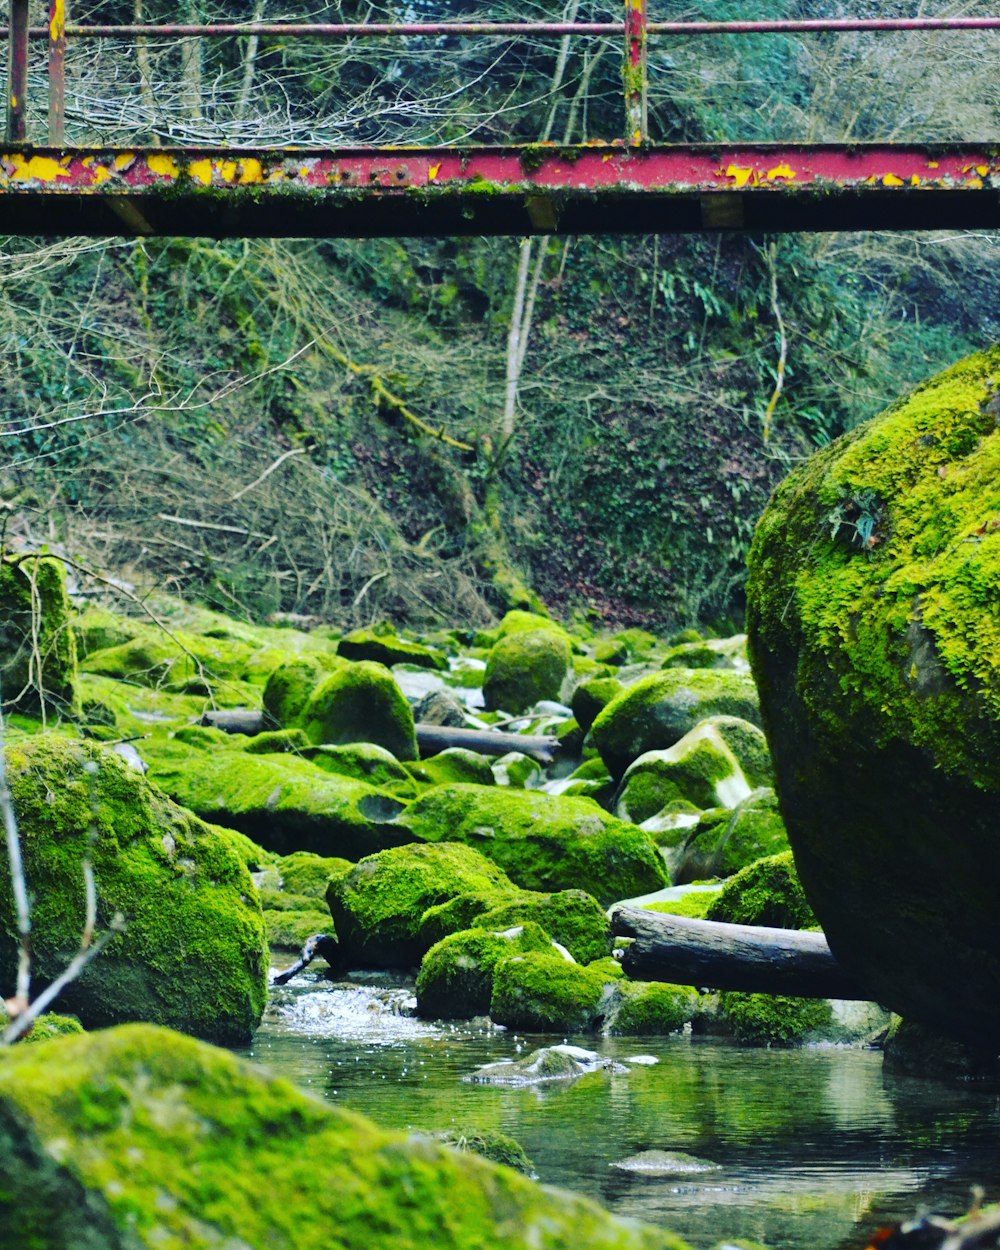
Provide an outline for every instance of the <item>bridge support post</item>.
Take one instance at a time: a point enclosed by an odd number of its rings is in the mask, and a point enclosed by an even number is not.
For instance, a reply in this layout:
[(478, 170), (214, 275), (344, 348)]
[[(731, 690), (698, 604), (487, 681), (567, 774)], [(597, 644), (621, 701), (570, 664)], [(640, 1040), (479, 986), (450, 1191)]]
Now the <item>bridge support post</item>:
[(62, 146), (65, 138), (65, 65), (66, 41), (67, 0), (50, 0), (49, 11), (48, 73), (49, 87), (48, 141), (51, 146)]
[(648, 142), (648, 112), (647, 103), (648, 81), (648, 20), (646, 0), (625, 0), (625, 38), (626, 42), (623, 72), (625, 91), (626, 123), (627, 142), (634, 147)]
[(29, 21), (28, 0), (10, 0), (10, 20), (8, 52), (7, 99), (7, 141), (20, 144), (26, 137), (26, 109)]

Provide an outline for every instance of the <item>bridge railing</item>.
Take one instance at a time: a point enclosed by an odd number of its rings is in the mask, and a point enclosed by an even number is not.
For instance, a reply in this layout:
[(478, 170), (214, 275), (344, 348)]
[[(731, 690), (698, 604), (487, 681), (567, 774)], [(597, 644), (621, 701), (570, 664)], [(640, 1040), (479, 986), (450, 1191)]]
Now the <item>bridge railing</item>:
[(0, 29), (0, 38), (8, 40), (8, 67), (6, 89), (6, 142), (13, 146), (39, 140), (28, 134), (29, 45), (42, 40), (47, 46), (48, 116), (47, 141), (51, 147), (66, 146), (66, 51), (70, 42), (100, 40), (220, 40), (269, 38), (338, 41), (361, 38), (466, 37), (501, 37), (619, 38), (622, 47), (624, 142), (635, 147), (648, 144), (649, 40), (664, 37), (679, 39), (710, 36), (785, 34), (799, 35), (866, 32), (1000, 31), (1000, 17), (831, 18), (728, 21), (687, 20), (673, 21), (650, 20), (646, 0), (626, 0), (620, 21), (482, 21), (342, 23), (262, 22), (194, 24), (133, 24), (127, 25), (73, 24), (68, 20), (67, 0), (49, 0), (49, 22), (44, 28), (29, 25), (29, 0), (10, 0), (9, 27)]

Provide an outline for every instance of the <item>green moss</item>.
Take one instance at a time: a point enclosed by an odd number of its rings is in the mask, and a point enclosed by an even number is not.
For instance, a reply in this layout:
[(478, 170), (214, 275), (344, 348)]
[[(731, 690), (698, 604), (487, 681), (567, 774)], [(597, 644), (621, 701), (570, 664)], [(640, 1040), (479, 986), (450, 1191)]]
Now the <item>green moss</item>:
[(252, 872), (263, 870), (275, 861), (275, 856), (244, 835), (233, 829), (213, 824), (207, 825), (217, 837), (226, 843), (243, 864)]
[(576, 720), (585, 731), (589, 730), (599, 713), (615, 698), (623, 692), (624, 687), (617, 677), (598, 677), (580, 683), (574, 691), (571, 700), (571, 707)]
[(706, 811), (695, 826), (687, 830), (683, 841), (668, 852), (668, 857), (675, 880), (680, 884), (717, 877), (728, 877), (763, 857), (777, 855), (788, 850), (788, 837), (774, 791), (764, 788), (754, 791), (732, 809), (723, 808)]
[(752, 679), (747, 674), (699, 669), (672, 669), (651, 675), (628, 687), (605, 707), (596, 718), (592, 728), (595, 744), (613, 776), (620, 777), (634, 760), (647, 751), (670, 748), (702, 720), (717, 715), (733, 716), (756, 723), (760, 720), (757, 696)]
[(78, 654), (81, 659), (94, 652), (123, 644), (134, 638), (137, 631), (137, 623), (129, 618), (120, 616), (102, 607), (94, 605), (73, 617), (72, 624), (77, 643)]
[(421, 922), (427, 909), (463, 894), (491, 897), (513, 888), (503, 871), (472, 848), (454, 842), (400, 846), (362, 860), (349, 874), (329, 884), (327, 899), (345, 958), (362, 967), (416, 967), (431, 944)]
[(491, 767), (492, 776), (498, 785), (519, 789), (528, 789), (539, 785), (543, 779), (542, 767), (535, 759), (521, 752), (513, 751), (495, 759)]
[(646, 905), (648, 910), (699, 919), (706, 917), (722, 887), (716, 890), (692, 890), (674, 899), (663, 900)]
[(482, 914), (476, 923), (483, 928), (502, 929), (530, 921), (536, 922), (557, 942), (564, 946), (578, 963), (589, 964), (611, 952), (611, 927), (605, 911), (593, 896), (580, 889), (569, 889), (550, 894), (527, 893), (492, 908)]
[(266, 723), (280, 728), (296, 726), (314, 690), (333, 667), (339, 667), (340, 662), (329, 663), (319, 656), (302, 656), (282, 663), (273, 669), (264, 686), (262, 702)]
[(500, 960), (530, 951), (551, 951), (551, 938), (539, 925), (529, 922), (501, 930), (480, 926), (452, 934), (431, 947), (424, 955), (416, 981), (418, 1013), (424, 1017), (441, 1019), (468, 1018), (486, 1014), (490, 1009), (493, 987), (493, 971)]
[(437, 785), (455, 782), (465, 782), (481, 785), (493, 785), (495, 779), (489, 760), (478, 753), (462, 748), (449, 748), (416, 764), (407, 764), (408, 771), (417, 781), (429, 785)]
[(362, 781), (403, 798), (411, 797), (418, 791), (410, 772), (387, 748), (370, 742), (357, 742), (339, 746), (322, 745), (310, 747), (305, 754), (312, 763), (324, 771)]
[(0, 559), (0, 674), (4, 707), (29, 712), (44, 710), (47, 715), (76, 715), (79, 709), (77, 686), (77, 655), (63, 563), (58, 560), (27, 555)]
[(629, 660), (629, 649), (625, 640), (619, 637), (600, 640), (594, 647), (594, 658), (597, 663), (618, 667), (624, 665)]
[(663, 861), (647, 833), (607, 814), (588, 799), (555, 797), (539, 791), (525, 791), (458, 784), (431, 789), (414, 801), (400, 820), (414, 835), (428, 841), (449, 840), (469, 843), (488, 855), (522, 888), (546, 892), (571, 888), (582, 889), (593, 895), (603, 905), (661, 888), (668, 883)]
[(327, 889), (331, 881), (338, 880), (347, 875), (355, 866), (351, 861), (337, 857), (326, 857), (305, 851), (298, 851), (282, 857), (277, 863), (283, 889), (298, 894), (325, 901)]
[(287, 753), (296, 754), (301, 753), (311, 745), (304, 732), (299, 727), (272, 731), (266, 731), (253, 736), (244, 744), (243, 749), (250, 754), (278, 754)]
[(557, 631), (550, 629), (509, 632), (499, 640), (490, 652), (483, 683), (483, 694), (488, 709), (500, 709), (515, 714), (526, 711), (540, 700), (559, 700), (570, 666), (571, 652), (569, 641)]
[(750, 1046), (786, 1046), (798, 1044), (829, 1027), (831, 1022), (831, 1011), (827, 1000), (731, 992), (726, 992), (720, 996), (721, 1010), (737, 1041)]
[(338, 654), (350, 661), (368, 660), (378, 662), (389, 667), (399, 662), (439, 671), (447, 668), (447, 657), (419, 643), (401, 638), (394, 634), (379, 634), (370, 629), (360, 629), (346, 635), (338, 643)]
[[(485, 892), (473, 891), (463, 893), (426, 909), (420, 921), (420, 941), (428, 948), (448, 935), (478, 926), (480, 917), (514, 898), (521, 898), (522, 892), (508, 882), (499, 889), (491, 888)], [(490, 927), (502, 927), (497, 924)]]
[(616, 1002), (606, 1021), (606, 1030), (614, 1035), (665, 1035), (679, 1030), (697, 1014), (698, 996), (692, 988), (663, 983), (622, 981), (617, 987)]
[(334, 926), (328, 911), (314, 908), (281, 910), (265, 910), (264, 917), (268, 944), (273, 950), (299, 952), (307, 940), (314, 935), (324, 933), (334, 936)]
[(717, 895), (712, 898), (705, 914), (707, 919), (729, 923), (793, 929), (807, 928), (817, 923), (797, 876), (791, 850), (780, 854), (763, 858), (745, 867), (728, 880)]
[[(56, 1013), (44, 1013), (35, 1019), (30, 1029), (20, 1040), (19, 1044), (30, 1044), (48, 1040), (55, 1037), (67, 1036), (84, 1032), (83, 1026), (75, 1016), (64, 1015)], [(0, 1002), (0, 1034), (4, 1031), (10, 1022), (10, 1017), (2, 1002)]]
[(501, 960), (494, 968), (494, 985), (489, 1014), (495, 1022), (524, 1031), (569, 1033), (587, 1031), (596, 1027), (600, 1018), (600, 1007), (607, 982), (600, 969), (584, 967), (547, 952), (533, 952)]
[[(112, 752), (90, 744), (42, 734), (7, 750), (11, 792), (19, 821), (27, 877), (34, 896), (33, 935), (34, 976), (40, 985), (61, 972), (77, 949), (84, 923), (83, 856), (89, 852), (97, 882), (100, 926), (104, 927), (116, 911), (125, 916), (126, 928), (60, 997), (59, 1004), (92, 1028), (132, 1018), (166, 1023), (201, 1036), (228, 1042), (245, 1041), (259, 1022), (266, 995), (266, 957), (260, 905), (249, 873), (227, 840), (161, 794)], [(16, 928), (9, 881), (0, 880), (0, 982), (13, 985), (17, 956)]]
[(383, 1130), (360, 1116), (322, 1102), (232, 1056), (162, 1030), (133, 1027), (13, 1049), (0, 1060), (0, 1231), (4, 1244), (42, 1250), (95, 1250), (108, 1246), (241, 1246), (251, 1250), (330, 1250), (332, 1236), (343, 1247), (379, 1246), (381, 1250), (473, 1250), (526, 1250), (540, 1244), (551, 1250), (684, 1250), (681, 1242), (667, 1233), (617, 1221), (586, 1200), (541, 1187), (515, 1172), (436, 1144)]
[(254, 651), (248, 644), (229, 639), (206, 638), (181, 631), (168, 633), (153, 626), (136, 623), (134, 636), (127, 642), (88, 654), (81, 666), (88, 672), (130, 683), (168, 690), (175, 693), (206, 695), (233, 683), (246, 680), (247, 668)]
[(387, 749), (399, 760), (416, 760), (418, 755), (412, 710), (387, 667), (370, 661), (360, 661), (348, 665), (324, 679), (313, 692), (302, 715), (302, 724), (311, 742), (338, 745), (362, 742), (372, 742)]
[(283, 855), (299, 849), (354, 860), (388, 846), (411, 840), (413, 836), (393, 822), (406, 806), (402, 801), (366, 783), (324, 772), (309, 762), (292, 755), (250, 755), (221, 746), (211, 751), (193, 750), (176, 740), (147, 747), (151, 779), (175, 800), (210, 821), (236, 829), (272, 851)]
[(494, 1163), (502, 1165), (528, 1176), (535, 1176), (535, 1168), (521, 1145), (513, 1138), (500, 1132), (469, 1129), (450, 1128), (420, 1135), (427, 1136), (459, 1152), (469, 1151)]

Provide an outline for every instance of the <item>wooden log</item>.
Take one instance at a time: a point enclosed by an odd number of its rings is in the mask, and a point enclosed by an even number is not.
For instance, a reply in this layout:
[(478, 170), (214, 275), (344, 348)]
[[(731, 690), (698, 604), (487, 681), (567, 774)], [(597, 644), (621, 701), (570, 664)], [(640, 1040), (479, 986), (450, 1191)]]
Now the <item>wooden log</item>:
[[(512, 751), (519, 751), (535, 759), (544, 766), (551, 764), (555, 758), (559, 743), (555, 737), (512, 734), (489, 730), (418, 723), (415, 728), (420, 755), (425, 758), (451, 747), (460, 747), (488, 755), (500, 756)], [(263, 713), (259, 710), (241, 708), (205, 711), (199, 723), (233, 733), (256, 735), (264, 728)]]
[(819, 998), (870, 1000), (869, 996), (837, 962), (822, 933), (730, 924), (624, 907), (614, 909), (611, 919), (614, 934), (636, 939), (623, 952), (622, 965), (629, 977), (725, 990)]

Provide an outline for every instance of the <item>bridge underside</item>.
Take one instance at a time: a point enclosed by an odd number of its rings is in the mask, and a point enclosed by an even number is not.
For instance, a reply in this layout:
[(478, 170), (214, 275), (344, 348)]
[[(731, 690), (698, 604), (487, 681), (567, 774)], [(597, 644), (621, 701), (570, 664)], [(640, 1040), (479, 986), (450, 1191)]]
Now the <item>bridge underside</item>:
[(1000, 228), (1000, 148), (977, 145), (778, 145), (627, 148), (616, 144), (571, 147), (307, 149), (65, 149), (18, 147), (0, 153), (0, 235), (136, 235), (235, 237), (341, 237), (656, 233), (730, 230), (768, 232), (890, 229)]

